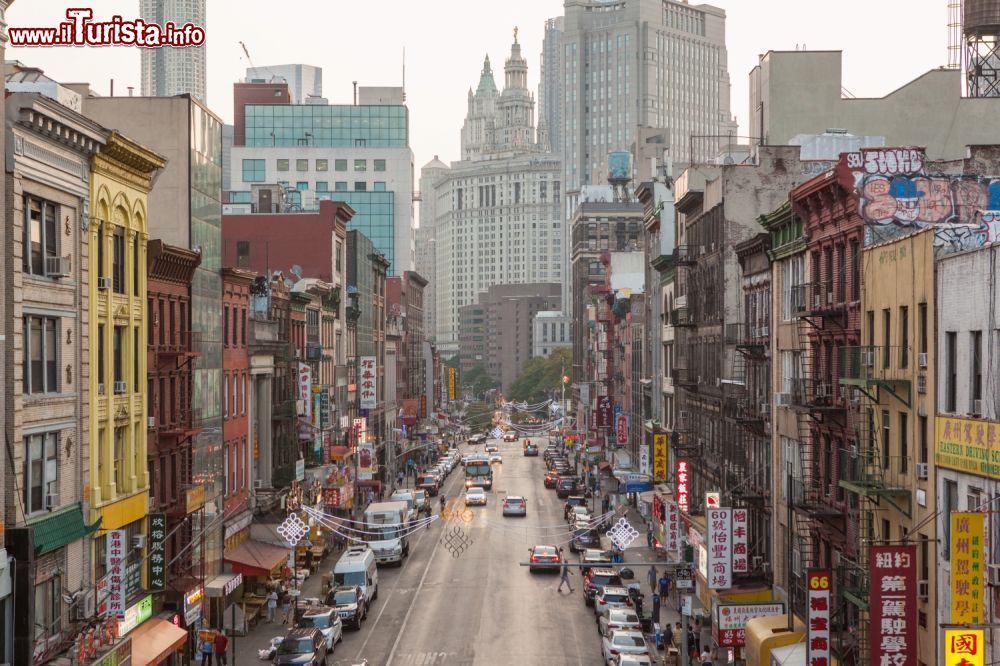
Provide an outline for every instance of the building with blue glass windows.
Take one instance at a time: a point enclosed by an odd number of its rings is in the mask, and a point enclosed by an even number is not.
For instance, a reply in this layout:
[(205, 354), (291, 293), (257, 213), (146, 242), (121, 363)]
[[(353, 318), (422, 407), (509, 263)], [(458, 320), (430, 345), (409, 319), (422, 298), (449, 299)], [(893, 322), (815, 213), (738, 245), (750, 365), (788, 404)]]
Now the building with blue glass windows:
[(245, 144), (229, 147), (230, 187), (225, 208), (227, 213), (290, 213), (317, 209), (321, 199), (346, 202), (356, 211), (348, 230), (357, 230), (373, 241), (377, 250), (389, 260), (391, 276), (414, 269), (414, 179), (413, 156), (409, 146), (409, 119), (402, 88), (360, 88), (357, 105), (273, 104), (246, 103), (243, 107)]

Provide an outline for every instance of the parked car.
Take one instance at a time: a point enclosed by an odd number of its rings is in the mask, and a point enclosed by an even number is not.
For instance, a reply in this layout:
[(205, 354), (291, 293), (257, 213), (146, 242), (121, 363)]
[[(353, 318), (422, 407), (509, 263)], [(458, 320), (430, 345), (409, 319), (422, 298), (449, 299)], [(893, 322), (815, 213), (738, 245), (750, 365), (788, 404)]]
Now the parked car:
[(502, 515), (505, 516), (526, 516), (526, 499), (520, 496), (508, 496), (503, 500)]
[(344, 624), (350, 624), (356, 629), (360, 629), (362, 621), (367, 617), (367, 604), (365, 594), (359, 586), (339, 586), (330, 590), (325, 603), (336, 610), (339, 617)]
[(309, 629), (318, 629), (324, 636), (326, 640), (328, 653), (333, 653), (336, 644), (343, 639), (343, 626), (337, 610), (328, 606), (313, 606), (301, 610), (301, 616), (295, 627)]
[(431, 496), (436, 496), (439, 491), (439, 482), (435, 475), (431, 474), (425, 474), (417, 477), (416, 488), (424, 491)]
[(275, 666), (290, 666), (294, 665), (325, 666), (327, 658), (327, 640), (318, 629), (297, 628), (291, 630), (277, 647), (272, 663)]
[(566, 516), (567, 522), (574, 523), (580, 520), (589, 521), (591, 518), (589, 509), (586, 505), (576, 504), (572, 505), (566, 504), (564, 510)]
[(595, 568), (590, 570), (589, 575), (585, 576), (583, 586), (583, 593), (585, 604), (589, 606), (594, 605), (597, 594), (601, 590), (606, 586), (621, 587), (623, 583), (621, 578), (615, 570), (610, 568)]
[(602, 638), (602, 652), (606, 663), (613, 663), (611, 660), (622, 654), (650, 655), (649, 648), (641, 631), (625, 630), (618, 630), (611, 632)]
[(599, 623), (601, 617), (606, 616), (611, 609), (616, 608), (632, 608), (632, 601), (627, 589), (620, 586), (606, 585), (598, 590), (594, 598), (595, 620)]
[(581, 562), (584, 566), (581, 567), (581, 574), (585, 579), (594, 568), (610, 565), (612, 561), (610, 552), (596, 548), (588, 548), (583, 551), (581, 555)]
[(485, 506), (487, 503), (487, 498), (484, 489), (480, 487), (470, 487), (465, 492), (465, 506), (476, 505), (480, 505)]
[(618, 655), (608, 662), (613, 666), (652, 666), (653, 663), (650, 654), (633, 654), (623, 653)]
[(560, 477), (556, 484), (557, 497), (562, 498), (567, 498), (578, 491), (578, 484), (576, 478), (566, 477)]
[(588, 549), (599, 548), (601, 544), (600, 536), (596, 529), (590, 527), (584, 528), (580, 528), (578, 523), (572, 540), (569, 545), (572, 552), (580, 553)]
[(599, 619), (599, 633), (603, 636), (607, 634), (611, 631), (620, 630), (628, 630), (641, 631), (641, 622), (635, 610), (631, 609), (611, 609), (606, 617), (604, 616)]
[(550, 471), (545, 474), (543, 482), (544, 487), (550, 489), (555, 488), (556, 484), (558, 480), (559, 476), (556, 472)]
[(529, 573), (534, 573), (537, 571), (553, 571), (557, 572), (561, 570), (562, 558), (560, 551), (554, 546), (541, 545), (537, 545), (529, 549), (530, 556), (529, 567)]

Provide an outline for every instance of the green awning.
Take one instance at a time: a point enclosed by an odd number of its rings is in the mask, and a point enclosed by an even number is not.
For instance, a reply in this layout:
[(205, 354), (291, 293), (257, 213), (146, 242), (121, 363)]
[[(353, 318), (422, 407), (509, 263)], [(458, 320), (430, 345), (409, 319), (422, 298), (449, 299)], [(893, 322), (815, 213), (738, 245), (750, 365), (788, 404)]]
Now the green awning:
[(97, 530), (101, 522), (100, 517), (93, 525), (86, 525), (82, 509), (82, 503), (76, 503), (35, 519), (26, 520), (28, 526), (32, 527), (34, 534), (35, 554), (39, 556), (53, 551)]

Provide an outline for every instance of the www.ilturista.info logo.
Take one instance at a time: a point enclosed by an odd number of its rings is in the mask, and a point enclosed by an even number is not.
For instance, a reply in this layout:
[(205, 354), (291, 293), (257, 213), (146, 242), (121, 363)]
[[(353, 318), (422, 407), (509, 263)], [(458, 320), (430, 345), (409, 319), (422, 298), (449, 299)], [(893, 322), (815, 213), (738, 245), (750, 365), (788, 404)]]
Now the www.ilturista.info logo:
[(93, 21), (93, 10), (89, 8), (70, 8), (65, 11), (68, 21), (62, 22), (56, 27), (8, 27), (9, 38), (11, 46), (136, 46), (148, 48), (171, 47), (179, 48), (204, 45), (206, 33), (202, 27), (189, 23), (179, 26), (172, 22), (161, 25), (147, 22), (141, 19), (127, 20), (116, 14), (106, 21)]

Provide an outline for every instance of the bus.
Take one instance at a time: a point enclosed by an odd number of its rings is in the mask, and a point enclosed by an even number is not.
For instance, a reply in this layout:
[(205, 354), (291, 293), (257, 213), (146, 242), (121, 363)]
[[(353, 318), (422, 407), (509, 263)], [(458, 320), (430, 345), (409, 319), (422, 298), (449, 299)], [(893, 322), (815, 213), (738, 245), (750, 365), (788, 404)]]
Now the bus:
[(465, 465), (465, 473), (466, 477), (465, 488), (476, 487), (480, 487), (491, 491), (493, 478), (493, 472), (488, 457), (478, 455), (469, 459)]

